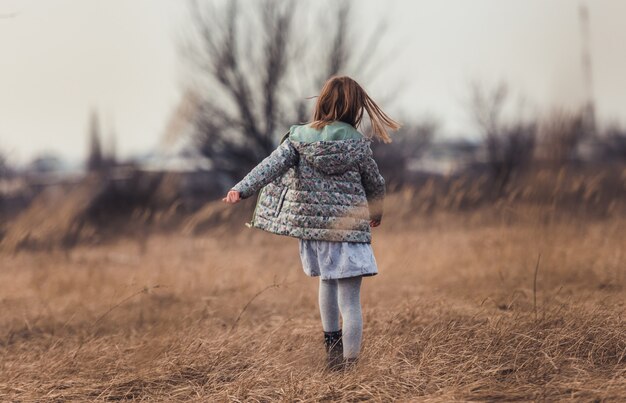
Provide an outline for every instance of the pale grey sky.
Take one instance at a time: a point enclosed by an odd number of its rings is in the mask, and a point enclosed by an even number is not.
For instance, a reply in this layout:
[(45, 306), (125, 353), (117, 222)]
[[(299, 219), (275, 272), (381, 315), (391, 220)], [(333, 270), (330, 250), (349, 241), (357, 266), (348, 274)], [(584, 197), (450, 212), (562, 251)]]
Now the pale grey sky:
[[(89, 112), (93, 107), (99, 109), (105, 133), (115, 128), (119, 153), (123, 156), (150, 150), (160, 142), (170, 111), (178, 102), (182, 80), (181, 62), (176, 50), (177, 35), (186, 22), (185, 2), (179, 0), (0, 0), (0, 148), (8, 151), (13, 162), (23, 162), (46, 150), (71, 158), (82, 157), (86, 149), (86, 134)], [(467, 111), (468, 83), (474, 79), (490, 84), (504, 79), (533, 106), (542, 109), (561, 104), (576, 105), (582, 101), (583, 94), (577, 0), (358, 0), (358, 23), (365, 28), (385, 14), (392, 25), (383, 43), (385, 47), (398, 47), (402, 51), (367, 89), (374, 98), (395, 99), (388, 107), (391, 113), (404, 116), (434, 115), (442, 121), (444, 135), (457, 135), (473, 132)], [(626, 38), (626, 0), (594, 0), (589, 2), (594, 70), (594, 92), (600, 119), (626, 120), (626, 50), (623, 43)], [(389, 92), (401, 82), (403, 90), (397, 96)]]

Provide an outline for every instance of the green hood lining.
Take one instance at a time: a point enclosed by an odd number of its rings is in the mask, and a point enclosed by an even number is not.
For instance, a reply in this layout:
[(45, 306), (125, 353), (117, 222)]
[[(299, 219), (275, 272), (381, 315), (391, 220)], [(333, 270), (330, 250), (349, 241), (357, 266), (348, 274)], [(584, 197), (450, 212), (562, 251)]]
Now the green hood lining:
[(303, 125), (291, 125), (289, 139), (292, 141), (310, 143), (320, 141), (334, 141), (341, 140), (360, 139), (364, 137), (359, 131), (349, 124), (337, 121), (329, 124), (320, 129), (314, 129), (309, 126), (309, 124)]

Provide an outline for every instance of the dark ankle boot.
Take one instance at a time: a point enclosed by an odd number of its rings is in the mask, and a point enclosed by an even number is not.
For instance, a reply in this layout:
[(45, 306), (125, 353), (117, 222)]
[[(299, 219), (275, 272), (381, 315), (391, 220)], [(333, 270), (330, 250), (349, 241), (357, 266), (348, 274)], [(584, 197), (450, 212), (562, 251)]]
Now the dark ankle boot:
[(329, 369), (333, 370), (337, 370), (341, 368), (343, 363), (343, 354), (342, 333), (341, 329), (334, 332), (324, 332), (324, 339), (327, 355), (327, 364)]

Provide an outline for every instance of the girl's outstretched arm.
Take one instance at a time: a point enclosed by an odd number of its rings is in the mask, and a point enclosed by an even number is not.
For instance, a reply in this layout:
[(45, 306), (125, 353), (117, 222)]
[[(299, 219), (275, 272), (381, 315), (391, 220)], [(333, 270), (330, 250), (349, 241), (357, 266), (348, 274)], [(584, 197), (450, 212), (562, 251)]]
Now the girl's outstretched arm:
[(298, 154), (288, 138), (274, 151), (254, 168), (238, 183), (233, 187), (223, 201), (231, 203), (235, 203), (252, 195), (264, 186), (271, 182), (287, 171), (291, 167), (297, 164), (298, 158)]

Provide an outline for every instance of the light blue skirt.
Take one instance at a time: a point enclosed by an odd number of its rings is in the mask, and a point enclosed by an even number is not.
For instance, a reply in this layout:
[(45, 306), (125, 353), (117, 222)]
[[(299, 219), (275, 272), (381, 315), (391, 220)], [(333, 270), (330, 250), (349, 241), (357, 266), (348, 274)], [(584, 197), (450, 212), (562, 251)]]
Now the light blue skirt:
[(304, 271), (308, 276), (315, 277), (320, 276), (323, 280), (343, 278), (358, 276), (372, 276), (378, 274), (376, 261), (370, 243), (342, 242), (321, 241), (313, 240), (305, 240), (299, 239), (299, 245), (300, 255)]

